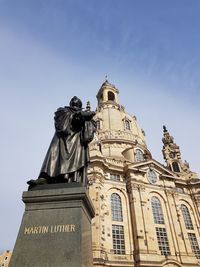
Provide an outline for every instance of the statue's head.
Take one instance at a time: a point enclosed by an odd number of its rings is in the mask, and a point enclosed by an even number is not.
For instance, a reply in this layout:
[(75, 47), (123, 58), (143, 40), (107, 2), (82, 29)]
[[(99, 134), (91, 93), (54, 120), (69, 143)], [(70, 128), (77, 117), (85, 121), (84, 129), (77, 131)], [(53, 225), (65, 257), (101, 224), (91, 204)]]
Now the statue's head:
[(77, 108), (80, 109), (82, 108), (82, 102), (78, 97), (75, 96), (71, 99), (70, 103), (70, 107), (76, 108), (77, 110)]

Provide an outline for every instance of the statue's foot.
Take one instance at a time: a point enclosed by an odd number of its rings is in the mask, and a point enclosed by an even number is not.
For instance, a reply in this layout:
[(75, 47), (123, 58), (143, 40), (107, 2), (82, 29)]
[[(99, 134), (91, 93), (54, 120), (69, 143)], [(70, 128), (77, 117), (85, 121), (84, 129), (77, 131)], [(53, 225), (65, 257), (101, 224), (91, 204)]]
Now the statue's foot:
[(39, 178), (35, 180), (29, 180), (27, 183), (28, 185), (33, 186), (38, 185), (47, 184), (47, 182), (46, 178), (41, 178), (43, 177)]

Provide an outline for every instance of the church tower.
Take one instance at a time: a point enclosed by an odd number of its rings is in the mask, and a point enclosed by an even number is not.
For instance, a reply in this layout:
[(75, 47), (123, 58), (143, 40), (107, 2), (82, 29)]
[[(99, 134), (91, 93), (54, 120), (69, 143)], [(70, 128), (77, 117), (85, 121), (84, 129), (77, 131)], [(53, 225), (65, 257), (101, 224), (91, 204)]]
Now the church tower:
[(181, 176), (184, 176), (186, 180), (187, 179), (191, 178), (196, 176), (196, 174), (190, 171), (189, 167), (189, 163), (185, 161), (185, 162), (182, 161), (181, 156), (180, 150), (179, 146), (175, 143), (174, 144), (174, 140), (173, 136), (171, 136), (166, 128), (166, 126), (163, 126), (163, 132), (164, 135), (162, 140), (164, 145), (163, 148), (162, 153), (163, 151), (163, 156), (166, 162), (168, 168), (174, 172), (175, 172)]
[(127, 113), (119, 101), (119, 90), (106, 80), (100, 88), (97, 94), (97, 106), (95, 118), (97, 125), (97, 133), (90, 146), (90, 153), (91, 163), (88, 170), (89, 188), (89, 193), (95, 208), (95, 217), (92, 222), (93, 248), (93, 259), (94, 267), (112, 266), (119, 267), (141, 266), (152, 267), (162, 266), (169, 267), (193, 267), (200, 266), (200, 212), (200, 199), (199, 180), (196, 174), (190, 171), (187, 163), (183, 163), (180, 156), (180, 149), (174, 142), (173, 138), (164, 126), (163, 149), (163, 155), (166, 162), (166, 166), (153, 159), (152, 155), (147, 146), (144, 132), (137, 123), (136, 117)]

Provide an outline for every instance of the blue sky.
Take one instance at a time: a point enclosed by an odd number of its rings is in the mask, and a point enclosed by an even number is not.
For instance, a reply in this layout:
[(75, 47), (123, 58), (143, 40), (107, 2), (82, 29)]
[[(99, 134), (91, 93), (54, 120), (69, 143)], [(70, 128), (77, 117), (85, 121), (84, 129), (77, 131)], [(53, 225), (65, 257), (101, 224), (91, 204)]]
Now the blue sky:
[(66, 105), (74, 95), (79, 96), (85, 105), (87, 100), (91, 100), (91, 105), (95, 110), (97, 93), (107, 74), (110, 82), (115, 84), (120, 89), (120, 103), (126, 107), (126, 111), (138, 117), (138, 122), (145, 131), (148, 146), (155, 159), (163, 163), (162, 154), (162, 125), (165, 124), (180, 146), (183, 158), (189, 162), (192, 170), (200, 173), (199, 156), (200, 146), (199, 142), (200, 132), (199, 120), (200, 114), (199, 104), (200, 100), (200, 36), (199, 32), (200, 24), (200, 0), (194, 0), (49, 0), (0, 0), (0, 89), (1, 95), (0, 102), (1, 125), (0, 140), (1, 149), (0, 156), (1, 166), (0, 207), (1, 221), (0, 234), (1, 238), (0, 252), (6, 249), (12, 249), (17, 235), (24, 208), (21, 198), (22, 191), (27, 190), (26, 181), (37, 177), (48, 147), (54, 132), (53, 119), (53, 114), (57, 107)]

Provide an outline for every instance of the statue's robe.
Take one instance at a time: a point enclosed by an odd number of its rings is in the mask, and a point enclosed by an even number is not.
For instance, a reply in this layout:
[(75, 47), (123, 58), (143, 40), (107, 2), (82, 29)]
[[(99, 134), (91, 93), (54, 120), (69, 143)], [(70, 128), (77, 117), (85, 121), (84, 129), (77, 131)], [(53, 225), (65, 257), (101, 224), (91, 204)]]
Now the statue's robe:
[(58, 177), (62, 175), (73, 173), (87, 166), (89, 162), (89, 153), (88, 144), (92, 139), (96, 128), (94, 120), (85, 121), (81, 115), (81, 110), (77, 110), (70, 107), (66, 107), (60, 108), (55, 112), (55, 133), (43, 163), (39, 177), (43, 177), (46, 176), (51, 178)]

